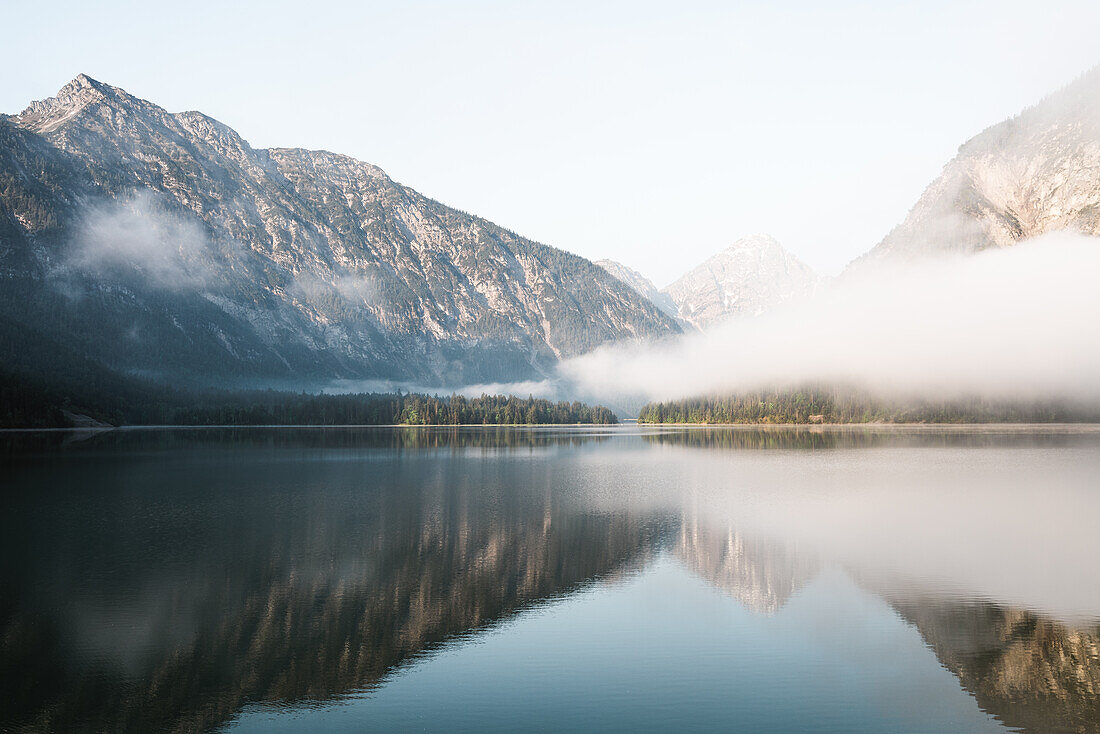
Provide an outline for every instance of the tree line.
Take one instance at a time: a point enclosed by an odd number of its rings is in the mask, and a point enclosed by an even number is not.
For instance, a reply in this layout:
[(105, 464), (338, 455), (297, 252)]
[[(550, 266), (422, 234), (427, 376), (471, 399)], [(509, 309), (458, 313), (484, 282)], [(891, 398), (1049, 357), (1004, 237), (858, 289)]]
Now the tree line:
[(174, 411), (170, 422), (175, 425), (514, 425), (537, 424), (614, 424), (619, 421), (613, 412), (602, 406), (591, 406), (578, 402), (553, 402), (541, 398), (483, 394), (479, 397), (469, 398), (456, 394), (445, 397), (417, 393), (351, 394), (291, 394), (273, 391), (221, 395), (212, 401), (201, 401)]
[(1091, 421), (1100, 418), (1099, 407), (1029, 400), (1010, 401), (976, 397), (933, 400), (922, 398), (905, 399), (879, 395), (851, 388), (809, 386), (795, 389), (764, 389), (728, 395), (695, 397), (647, 404), (641, 408), (638, 419), (640, 423), (742, 424), (887, 423), (1033, 423)]

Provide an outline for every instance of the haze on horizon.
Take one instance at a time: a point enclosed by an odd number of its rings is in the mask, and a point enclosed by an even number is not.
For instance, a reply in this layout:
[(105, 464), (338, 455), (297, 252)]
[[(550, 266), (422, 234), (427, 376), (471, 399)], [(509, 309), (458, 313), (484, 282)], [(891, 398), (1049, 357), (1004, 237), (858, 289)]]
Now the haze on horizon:
[(832, 274), (876, 243), (904, 214), (962, 141), (1038, 100), (1096, 64), (1094, 37), (1100, 22), (1100, 6), (1093, 3), (927, 3), (919, 10), (848, 1), (823, 10), (811, 3), (677, 6), (616, 3), (588, 4), (416, 3), (398, 7), (344, 3), (266, 4), (263, 9), (198, 2), (169, 22), (144, 4), (118, 0), (95, 6), (66, 2), (9, 7), (0, 77), (0, 110), (13, 114), (83, 72), (175, 110), (199, 109), (235, 128), (255, 146), (296, 146), (334, 150), (381, 166), (394, 178), (448, 204), (476, 213), (534, 239), (595, 259), (607, 257), (633, 266), (661, 286), (750, 231), (766, 231), (815, 269)]
[(808, 299), (786, 304), (756, 318), (734, 319), (709, 330), (655, 343), (615, 343), (563, 362), (558, 371), (572, 389), (607, 400), (669, 400), (702, 395), (736, 394), (761, 389), (792, 389), (817, 384), (867, 389), (884, 396), (946, 400), (976, 396), (997, 401), (1052, 401), (1094, 408), (1100, 405), (1100, 342), (1094, 336), (1096, 316), (1100, 313), (1100, 293), (1093, 284), (1100, 269), (1100, 239), (1069, 232), (1052, 232), (1009, 248), (988, 250), (977, 254), (880, 264), (828, 285)]

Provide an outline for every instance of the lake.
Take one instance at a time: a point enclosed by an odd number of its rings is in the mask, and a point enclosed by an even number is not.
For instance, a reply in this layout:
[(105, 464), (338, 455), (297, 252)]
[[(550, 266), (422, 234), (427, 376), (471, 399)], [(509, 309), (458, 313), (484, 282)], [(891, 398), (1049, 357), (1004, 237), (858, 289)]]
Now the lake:
[(0, 730), (168, 732), (411, 731), (1100, 732), (1100, 431), (1092, 427), (619, 428), (381, 428), (175, 429), (0, 433)]

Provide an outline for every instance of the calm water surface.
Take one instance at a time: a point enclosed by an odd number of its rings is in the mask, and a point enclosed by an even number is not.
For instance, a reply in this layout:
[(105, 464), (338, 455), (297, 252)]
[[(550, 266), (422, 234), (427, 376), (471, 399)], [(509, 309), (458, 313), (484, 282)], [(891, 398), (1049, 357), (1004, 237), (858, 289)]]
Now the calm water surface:
[(123, 430), (100, 433), (0, 433), (0, 731), (724, 731), (1100, 732), (1100, 431), (1081, 428), (620, 429), (281, 429)]

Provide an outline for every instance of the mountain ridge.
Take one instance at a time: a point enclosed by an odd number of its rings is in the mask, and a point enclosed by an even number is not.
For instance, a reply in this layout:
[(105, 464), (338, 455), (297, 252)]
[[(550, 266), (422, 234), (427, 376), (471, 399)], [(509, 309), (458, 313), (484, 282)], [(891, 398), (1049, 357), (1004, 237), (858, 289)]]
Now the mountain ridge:
[(629, 286), (637, 293), (656, 305), (660, 310), (673, 318), (677, 318), (677, 307), (670, 297), (658, 289), (652, 281), (647, 278), (638, 271), (623, 263), (608, 259), (595, 260), (595, 264), (607, 271), (614, 277)]
[[(154, 373), (166, 366), (192, 374), (220, 373), (267, 377), (412, 379), (447, 384), (527, 379), (548, 373), (556, 362), (618, 339), (648, 339), (680, 332), (676, 322), (585, 258), (529, 240), (479, 217), (455, 210), (391, 179), (381, 168), (342, 154), (296, 148), (255, 149), (232, 128), (197, 110), (174, 113), (81, 73), (51, 98), (31, 103), (21, 114), (0, 118), (0, 271), (18, 284), (0, 306), (31, 327), (57, 320), (44, 285), (62, 284), (80, 299), (95, 302), (95, 317), (67, 311), (61, 320), (76, 321), (53, 335), (79, 342), (89, 354), (118, 368)], [(143, 230), (170, 234), (168, 247), (139, 240)], [(128, 345), (125, 333), (141, 335), (142, 344)], [(103, 331), (99, 346), (87, 334)]]

